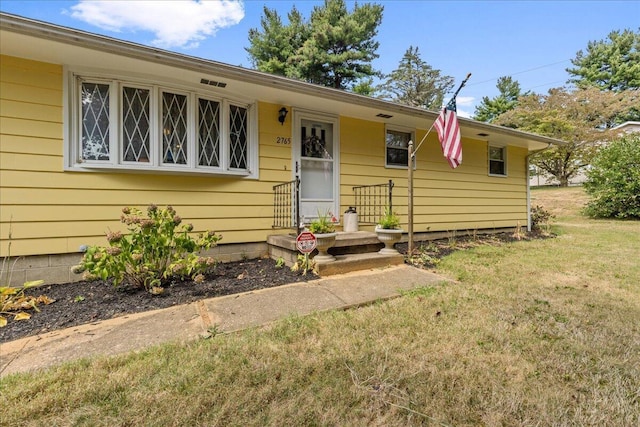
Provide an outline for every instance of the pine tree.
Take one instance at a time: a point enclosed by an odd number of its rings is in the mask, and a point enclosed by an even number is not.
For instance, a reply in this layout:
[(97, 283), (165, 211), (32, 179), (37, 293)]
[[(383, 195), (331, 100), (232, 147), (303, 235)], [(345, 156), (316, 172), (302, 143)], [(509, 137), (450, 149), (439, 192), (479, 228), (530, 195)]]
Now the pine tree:
[(582, 88), (589, 86), (594, 86), (602, 90), (619, 91), (640, 88), (640, 32), (634, 32), (627, 29), (623, 31), (612, 31), (608, 36), (608, 40), (590, 41), (587, 46), (586, 52), (578, 51), (575, 58), (570, 61), (576, 67), (565, 70), (574, 77), (568, 81)]
[(452, 89), (454, 82), (452, 77), (441, 75), (441, 71), (433, 68), (420, 57), (419, 48), (410, 46), (405, 53), (396, 69), (386, 76), (386, 81), (377, 89), (381, 93), (380, 97), (396, 103), (433, 110), (437, 110), (442, 107), (445, 94)]
[(254, 66), (260, 70), (339, 89), (346, 89), (353, 86), (357, 86), (359, 81), (379, 74), (370, 63), (379, 56), (375, 53), (380, 44), (375, 39), (382, 17), (383, 7), (372, 3), (360, 5), (356, 3), (352, 12), (348, 11), (344, 0), (325, 0), (324, 5), (314, 7), (309, 22), (305, 21), (295, 7), (288, 14), (289, 24), (284, 24), (275, 10), (269, 9), (265, 6), (261, 24), (262, 30), (251, 29), (249, 33), (250, 47), (246, 49)]
[(512, 109), (517, 105), (518, 99), (522, 95), (519, 82), (513, 79), (509, 76), (503, 76), (498, 79), (496, 86), (499, 91), (499, 95), (491, 99), (487, 97), (483, 97), (480, 105), (476, 107), (474, 119), (479, 121), (488, 122), (492, 122), (500, 115)]

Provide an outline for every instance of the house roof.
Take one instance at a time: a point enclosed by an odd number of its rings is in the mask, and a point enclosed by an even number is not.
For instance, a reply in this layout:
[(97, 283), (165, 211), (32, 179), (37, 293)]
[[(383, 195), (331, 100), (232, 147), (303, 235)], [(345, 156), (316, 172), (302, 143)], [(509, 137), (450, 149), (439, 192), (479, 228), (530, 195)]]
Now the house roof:
[(640, 132), (640, 121), (628, 121), (623, 123), (612, 128), (612, 130), (617, 131), (621, 133), (631, 133)]
[[(212, 88), (222, 95), (229, 93), (247, 98), (309, 110), (414, 128), (428, 129), (436, 118), (438, 113), (304, 82), (241, 67), (146, 46), (91, 33), (0, 12), (0, 52), (3, 54), (69, 66), (92, 66), (141, 74), (140, 70), (178, 81), (199, 84), (204, 80), (227, 83), (225, 88)], [(550, 145), (563, 145), (563, 141), (459, 117), (459, 123), (463, 137), (500, 144), (519, 146), (534, 150), (544, 148)], [(390, 117), (378, 117), (381, 113)]]

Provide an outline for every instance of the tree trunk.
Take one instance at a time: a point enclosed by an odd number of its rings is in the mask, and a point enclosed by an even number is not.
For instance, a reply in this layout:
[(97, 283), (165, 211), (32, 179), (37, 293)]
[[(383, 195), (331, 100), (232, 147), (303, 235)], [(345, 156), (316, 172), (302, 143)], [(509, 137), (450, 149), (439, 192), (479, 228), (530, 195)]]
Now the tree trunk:
[(562, 187), (568, 187), (569, 185), (569, 181), (568, 177), (564, 176), (561, 176), (559, 179), (559, 186)]

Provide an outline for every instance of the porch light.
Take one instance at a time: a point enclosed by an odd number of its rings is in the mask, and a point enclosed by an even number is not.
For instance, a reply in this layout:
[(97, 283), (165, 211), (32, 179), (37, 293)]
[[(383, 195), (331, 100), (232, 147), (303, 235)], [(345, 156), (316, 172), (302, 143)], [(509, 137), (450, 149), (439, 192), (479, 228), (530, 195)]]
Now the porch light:
[(279, 111), (278, 120), (281, 124), (282, 125), (283, 125), (285, 120), (288, 113), (288, 110), (284, 107), (282, 107)]

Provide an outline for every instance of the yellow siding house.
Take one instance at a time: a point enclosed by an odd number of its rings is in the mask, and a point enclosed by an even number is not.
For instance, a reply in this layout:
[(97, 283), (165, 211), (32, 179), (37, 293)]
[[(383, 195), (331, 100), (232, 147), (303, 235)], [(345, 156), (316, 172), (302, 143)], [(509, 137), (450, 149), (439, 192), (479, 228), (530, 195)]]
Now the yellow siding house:
[[(16, 280), (46, 277), (48, 282), (74, 280), (68, 266), (78, 262), (82, 245), (105, 244), (105, 231), (121, 229), (120, 213), (123, 206), (170, 205), (197, 230), (214, 230), (224, 236), (217, 254), (224, 260), (243, 256), (256, 257), (265, 254), (267, 237), (274, 232), (274, 186), (300, 177), (300, 218), (311, 218), (319, 211), (331, 211), (340, 222), (342, 213), (354, 203), (353, 187), (394, 181), (393, 206), (407, 225), (407, 142), (421, 140), (438, 113), (400, 105), (242, 68), (135, 44), (7, 14), (0, 14), (0, 256), (21, 256)], [(444, 159), (435, 133), (429, 135), (417, 154), (414, 175), (414, 232), (419, 233), (505, 229), (528, 225), (528, 154), (560, 141), (460, 118), (464, 163), (453, 171)]]

